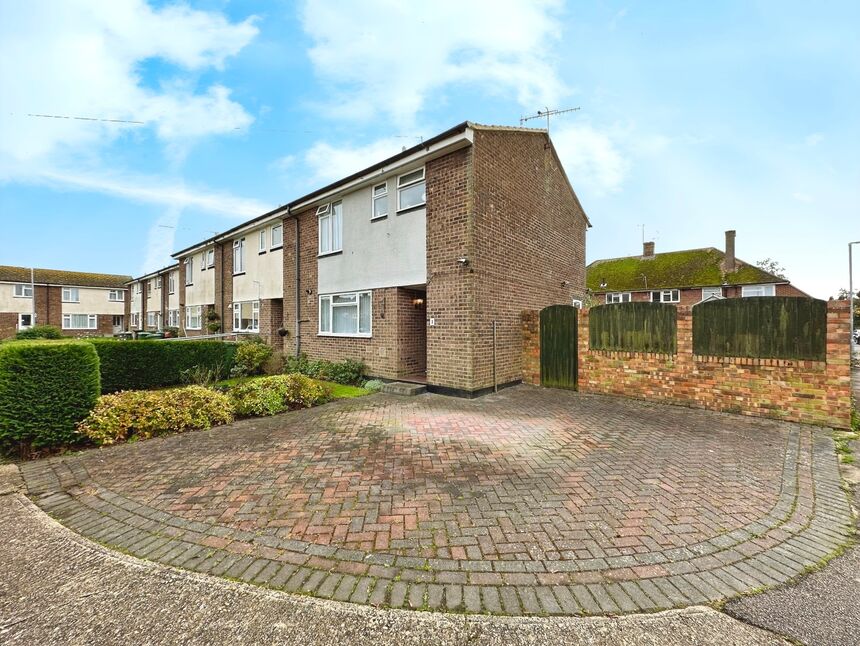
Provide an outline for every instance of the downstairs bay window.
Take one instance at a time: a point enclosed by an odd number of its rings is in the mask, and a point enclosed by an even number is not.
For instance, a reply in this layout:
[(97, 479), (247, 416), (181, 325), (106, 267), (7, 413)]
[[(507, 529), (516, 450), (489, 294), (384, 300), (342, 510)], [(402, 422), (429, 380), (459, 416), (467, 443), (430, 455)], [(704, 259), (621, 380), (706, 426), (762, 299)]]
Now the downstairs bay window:
[(372, 333), (372, 300), (370, 291), (361, 292), (321, 295), (319, 299), (319, 334), (335, 336), (355, 336), (370, 337)]
[(238, 332), (259, 332), (259, 319), (260, 305), (259, 301), (250, 301), (248, 302), (239, 302), (233, 304), (233, 331)]
[(63, 314), (62, 319), (62, 328), (72, 330), (93, 330), (97, 329), (97, 315), (93, 314)]

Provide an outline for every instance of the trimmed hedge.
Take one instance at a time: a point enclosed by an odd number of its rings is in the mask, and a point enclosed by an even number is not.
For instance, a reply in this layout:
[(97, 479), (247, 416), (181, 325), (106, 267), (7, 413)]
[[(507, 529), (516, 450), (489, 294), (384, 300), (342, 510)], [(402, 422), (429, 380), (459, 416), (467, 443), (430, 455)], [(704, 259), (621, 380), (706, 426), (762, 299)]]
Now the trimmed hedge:
[(108, 393), (123, 390), (142, 390), (181, 384), (184, 371), (197, 367), (212, 369), (219, 368), (223, 374), (228, 374), (234, 364), (237, 345), (218, 341), (205, 340), (197, 341), (164, 341), (148, 340), (126, 341), (110, 339), (91, 339), (101, 362), (102, 393)]
[(5, 450), (16, 448), (21, 450), (70, 444), (81, 440), (75, 429), (77, 424), (86, 417), (97, 401), (100, 391), (99, 358), (91, 343), (71, 340), (67, 341), (18, 341), (0, 345), (0, 445)]
[(15, 340), (55, 339), (63, 339), (64, 335), (59, 327), (48, 325), (36, 325), (29, 328), (16, 332)]

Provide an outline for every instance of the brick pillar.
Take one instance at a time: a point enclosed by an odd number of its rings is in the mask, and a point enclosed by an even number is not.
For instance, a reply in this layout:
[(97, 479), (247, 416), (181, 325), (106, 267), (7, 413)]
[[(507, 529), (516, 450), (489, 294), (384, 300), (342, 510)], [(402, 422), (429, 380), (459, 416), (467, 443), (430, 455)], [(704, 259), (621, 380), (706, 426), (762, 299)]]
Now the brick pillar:
[(523, 343), (522, 354), (522, 379), (525, 384), (540, 385), (540, 321), (539, 312), (532, 310), (525, 310), (521, 315), (522, 339)]
[(296, 216), (292, 218), (283, 220), (283, 292), (282, 309), (284, 326), (288, 334), (282, 340), (282, 348), (284, 353), (288, 355), (295, 355), (296, 349), (296, 334), (297, 330), (296, 311), (296, 298), (301, 304), (301, 299), (296, 293), (296, 238), (300, 219)]
[(578, 389), (581, 391), (585, 390), (588, 384), (589, 373), (587, 366), (589, 347), (589, 309), (580, 309), (578, 312), (578, 324), (577, 328), (578, 338), (577, 375)]
[(850, 355), (851, 350), (850, 337), (850, 306), (847, 300), (834, 300), (827, 303), (826, 365), (827, 389), (827, 397), (831, 404), (830, 410), (834, 418), (840, 420), (839, 426), (849, 429), (851, 424), (852, 392)]
[(687, 306), (677, 306), (677, 326), (675, 363), (679, 366), (687, 366), (688, 370), (692, 371), (694, 362), (693, 355), (692, 308)]
[(131, 306), (133, 287), (130, 286), (124, 293), (123, 330), (128, 332), (131, 328)]
[[(220, 317), (221, 332), (231, 332), (233, 328), (232, 321), (233, 283), (233, 267), (232, 240), (216, 246), (216, 284), (215, 297), (216, 301), (215, 310)], [(220, 281), (220, 290), (218, 285)]]

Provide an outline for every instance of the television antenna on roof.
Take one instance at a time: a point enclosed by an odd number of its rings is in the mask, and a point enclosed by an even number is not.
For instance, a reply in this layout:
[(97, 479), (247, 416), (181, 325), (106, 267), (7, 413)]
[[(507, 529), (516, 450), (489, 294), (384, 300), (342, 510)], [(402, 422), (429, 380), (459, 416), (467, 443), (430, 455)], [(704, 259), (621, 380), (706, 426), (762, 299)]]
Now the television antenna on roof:
[(546, 127), (547, 133), (549, 133), (550, 125), (550, 117), (562, 114), (580, 110), (580, 107), (565, 109), (550, 109), (547, 107), (544, 111), (539, 111), (535, 114), (527, 116), (521, 116), (520, 121), (520, 126), (523, 126), (525, 122), (535, 119), (544, 118), (546, 119)]

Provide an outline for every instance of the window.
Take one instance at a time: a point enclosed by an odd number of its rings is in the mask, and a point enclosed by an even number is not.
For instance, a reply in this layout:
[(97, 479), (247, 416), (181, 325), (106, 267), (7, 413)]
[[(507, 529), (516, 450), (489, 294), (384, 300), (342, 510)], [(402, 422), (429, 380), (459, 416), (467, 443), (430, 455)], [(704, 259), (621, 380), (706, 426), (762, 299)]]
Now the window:
[(398, 193), (398, 211), (400, 211), (425, 204), (426, 200), (425, 181), (425, 174), (424, 167), (415, 171), (400, 176), (397, 181)]
[(20, 313), (19, 316), (18, 325), (18, 329), (21, 330), (26, 329), (32, 327), (33, 323), (33, 317), (32, 313)]
[(383, 218), (388, 215), (388, 196), (387, 183), (383, 183), (373, 187), (372, 192), (372, 208), (371, 219)]
[(723, 294), (722, 287), (703, 287), (702, 290), (702, 300), (705, 300), (715, 298), (722, 298)]
[(265, 229), (260, 231), (259, 230), (258, 253), (261, 254), (266, 253), (267, 249), (267, 238)]
[(676, 303), (680, 301), (680, 291), (677, 289), (668, 289), (670, 290), (651, 291), (651, 302)]
[(113, 315), (112, 320), (112, 326), (115, 328), (122, 328), (123, 324), (123, 316), (121, 315)]
[(582, 309), (583, 305), (583, 304), (582, 300), (576, 299), (572, 299), (572, 306), (577, 309)]
[(319, 253), (324, 254), (337, 252), (342, 250), (342, 202), (336, 202), (320, 206), (317, 210), (319, 234)]
[(138, 282), (139, 283), (135, 283), (135, 293), (137, 294), (141, 294), (142, 290), (142, 284)]
[(320, 296), (319, 303), (319, 333), (325, 335), (366, 336), (371, 336), (372, 305), (371, 292), (363, 292), (336, 294)]
[(606, 293), (606, 304), (619, 303), (631, 302), (631, 293)]
[(168, 294), (174, 294), (176, 289), (176, 284), (177, 272), (170, 272), (168, 275)]
[(147, 292), (147, 297), (148, 299), (152, 298), (152, 293), (154, 290), (154, 280), (150, 280)]
[(233, 242), (233, 271), (234, 275), (244, 273), (244, 251), (245, 239), (241, 238)]
[(193, 258), (189, 258), (184, 261), (185, 267), (185, 282), (186, 286), (193, 285)]
[(162, 278), (163, 277), (159, 276), (155, 278), (155, 288), (160, 290), (162, 287)]
[(62, 290), (62, 302), (79, 302), (79, 289), (72, 287), (63, 287)]
[(147, 327), (156, 327), (157, 323), (157, 313), (152, 311), (147, 312)]
[(140, 314), (136, 312), (131, 314), (131, 326), (137, 328), (139, 328), (140, 324)]
[(97, 329), (97, 316), (94, 314), (63, 314), (62, 321), (62, 329), (73, 329), (92, 330)]
[(202, 328), (202, 305), (198, 305), (194, 306), (189, 306), (185, 307), (185, 313), (186, 321), (185, 325), (186, 329), (198, 330)]
[(271, 248), (272, 250), (283, 247), (283, 226), (280, 224), (271, 227)]
[(213, 268), (215, 264), (215, 252), (214, 248), (207, 250), (206, 254), (206, 268)]
[(259, 331), (259, 311), (260, 305), (258, 300), (251, 302), (242, 302), (233, 304), (233, 331)]
[(771, 284), (766, 284), (762, 285), (746, 285), (742, 287), (742, 297), (769, 296), (775, 296), (775, 285)]
[(167, 323), (168, 327), (179, 327), (179, 322), (180, 318), (178, 309), (172, 309), (167, 311)]
[(32, 285), (28, 284), (14, 284), (14, 297), (22, 297), (31, 298), (33, 295), (33, 289)]
[(108, 300), (112, 302), (124, 302), (124, 295), (123, 290), (110, 290), (108, 296)]

